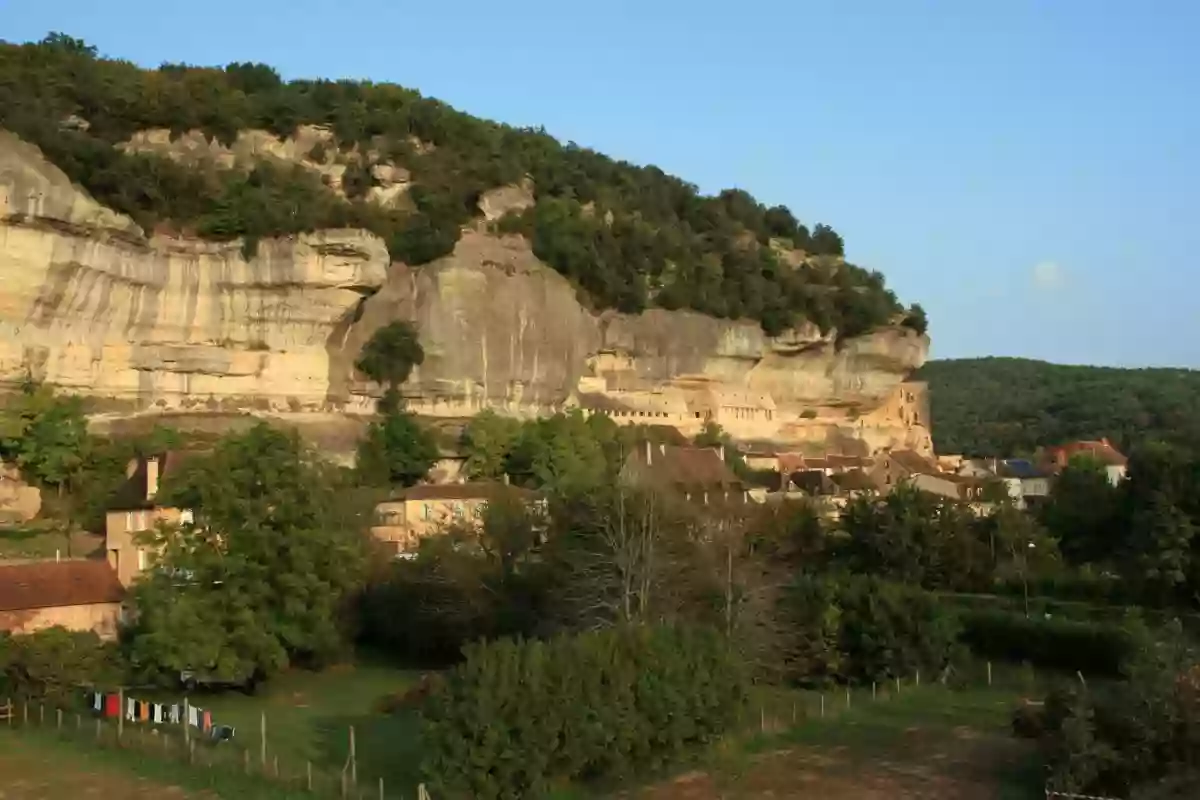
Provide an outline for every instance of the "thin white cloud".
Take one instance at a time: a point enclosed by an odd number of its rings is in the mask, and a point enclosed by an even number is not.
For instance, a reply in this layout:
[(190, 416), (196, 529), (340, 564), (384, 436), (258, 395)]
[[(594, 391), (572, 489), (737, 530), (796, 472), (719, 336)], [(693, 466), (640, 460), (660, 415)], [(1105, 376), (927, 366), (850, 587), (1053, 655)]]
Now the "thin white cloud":
[(1034, 287), (1039, 290), (1050, 291), (1062, 287), (1066, 282), (1066, 275), (1061, 265), (1052, 261), (1043, 261), (1034, 265), (1031, 276)]

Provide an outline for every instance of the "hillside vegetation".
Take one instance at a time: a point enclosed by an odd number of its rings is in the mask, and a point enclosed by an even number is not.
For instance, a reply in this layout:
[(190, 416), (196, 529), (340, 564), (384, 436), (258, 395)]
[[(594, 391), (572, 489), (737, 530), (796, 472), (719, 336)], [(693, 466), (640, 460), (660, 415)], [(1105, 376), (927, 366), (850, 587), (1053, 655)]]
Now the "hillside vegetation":
[(1107, 437), (1120, 448), (1128, 450), (1134, 444), (1148, 440), (1160, 440), (1200, 451), (1200, 420), (1194, 411), (1200, 403), (1200, 372), (1182, 369), (1131, 369), (1059, 365), (1012, 357), (931, 361), (915, 377), (929, 382), (935, 448), (941, 452), (989, 456), (1002, 456), (1032, 452), (1037, 446), (1055, 444), (1074, 439)]
[[(242, 237), (252, 250), (258, 238), (330, 227), (365, 227), (385, 238), (393, 259), (415, 266), (449, 254), (485, 190), (533, 179), (537, 205), (502, 221), (505, 229), (527, 235), (537, 255), (578, 285), (597, 307), (636, 312), (650, 306), (693, 309), (713, 316), (754, 318), (771, 334), (806, 320), (848, 336), (899, 320), (923, 332), (926, 318), (918, 305), (904, 311), (880, 274), (842, 262), (843, 240), (829, 225), (803, 226), (785, 206), (765, 207), (741, 189), (703, 197), (696, 187), (657, 169), (617, 161), (575, 144), (562, 145), (543, 130), (522, 129), (481, 120), (395, 84), (320, 80), (283, 81), (272, 67), (250, 63), (213, 67), (166, 64), (155, 70), (98, 56), (94, 47), (59, 33), (34, 44), (0, 43), (0, 125), (39, 146), (45, 155), (99, 200), (136, 219), (142, 227), (226, 240)], [(302, 124), (327, 125), (337, 137), (336, 152), (309, 153), (315, 163), (340, 158), (346, 167), (342, 193), (332, 191), (316, 172), (294, 164), (260, 161), (251, 168), (186, 167), (160, 155), (124, 152), (118, 147), (138, 131), (169, 128), (176, 135), (196, 129), (228, 145), (245, 129), (263, 129), (287, 138)], [(379, 164), (406, 168), (413, 182), (402, 203), (385, 207), (364, 199), (375, 180), (371, 168)], [(807, 260), (800, 266), (787, 265), (778, 250), (801, 250)]]

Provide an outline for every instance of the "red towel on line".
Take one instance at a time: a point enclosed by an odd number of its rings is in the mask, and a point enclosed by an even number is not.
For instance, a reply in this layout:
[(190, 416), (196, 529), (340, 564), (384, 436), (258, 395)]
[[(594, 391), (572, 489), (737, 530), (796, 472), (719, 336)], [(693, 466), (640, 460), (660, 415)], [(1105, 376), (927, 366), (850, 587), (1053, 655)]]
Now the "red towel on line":
[(107, 694), (104, 698), (104, 708), (103, 713), (105, 717), (120, 717), (120, 697), (116, 694)]

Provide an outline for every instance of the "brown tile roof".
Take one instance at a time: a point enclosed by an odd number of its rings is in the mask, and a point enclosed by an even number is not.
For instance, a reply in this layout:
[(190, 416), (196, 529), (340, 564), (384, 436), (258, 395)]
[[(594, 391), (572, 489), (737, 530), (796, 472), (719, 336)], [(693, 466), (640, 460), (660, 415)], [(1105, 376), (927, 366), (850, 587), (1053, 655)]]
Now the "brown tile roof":
[(833, 482), (841, 489), (848, 492), (853, 491), (858, 491), (875, 490), (879, 488), (876, 484), (864, 470), (860, 469), (852, 469), (842, 473), (836, 474), (832, 476)]
[(104, 559), (55, 562), (36, 562), (16, 565), (0, 566), (0, 611), (15, 611), (46, 608), (121, 602), (125, 593), (112, 568)]
[(392, 500), (461, 500), (488, 499), (505, 490), (527, 497), (532, 497), (537, 494), (530, 490), (497, 482), (481, 482), (454, 484), (430, 484), (413, 486), (394, 495)]
[(646, 445), (638, 446), (626, 460), (636, 463), (641, 471), (648, 471), (652, 480), (683, 489), (693, 488), (702, 489), (718, 487), (725, 488), (742, 488), (742, 483), (714, 448), (660, 444), (651, 444), (648, 449)]

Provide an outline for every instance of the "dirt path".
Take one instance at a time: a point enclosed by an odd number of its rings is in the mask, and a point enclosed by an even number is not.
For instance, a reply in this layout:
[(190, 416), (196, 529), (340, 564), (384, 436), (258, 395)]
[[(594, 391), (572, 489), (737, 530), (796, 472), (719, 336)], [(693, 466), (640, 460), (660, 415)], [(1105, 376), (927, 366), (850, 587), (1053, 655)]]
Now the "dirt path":
[(0, 800), (143, 800), (182, 800), (204, 796), (187, 793), (179, 787), (168, 786), (134, 776), (125, 771), (96, 764), (75, 762), (61, 753), (32, 747), (12, 737), (6, 737), (0, 750)]
[(757, 754), (727, 769), (688, 773), (650, 788), (636, 796), (641, 800), (758, 800), (792, 798), (829, 800), (997, 800), (1014, 796), (1004, 793), (1003, 781), (1020, 761), (1025, 752), (1020, 743), (994, 736), (980, 736), (963, 728), (948, 737), (914, 729), (905, 736), (903, 746), (877, 757), (853, 752), (845, 747), (795, 746)]

